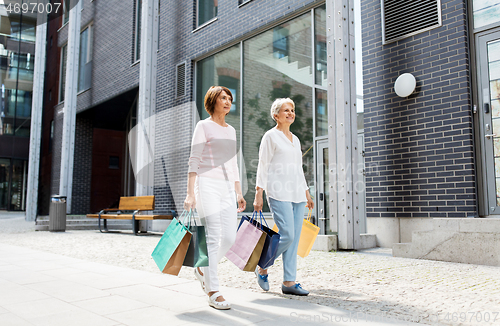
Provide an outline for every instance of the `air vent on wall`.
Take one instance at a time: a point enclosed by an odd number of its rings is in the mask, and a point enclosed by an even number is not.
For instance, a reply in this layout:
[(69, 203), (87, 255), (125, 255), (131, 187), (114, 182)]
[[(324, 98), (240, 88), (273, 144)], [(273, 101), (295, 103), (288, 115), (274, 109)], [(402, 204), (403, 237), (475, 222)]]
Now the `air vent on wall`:
[(179, 97), (184, 96), (186, 92), (186, 63), (182, 63), (178, 65), (177, 64), (176, 73), (176, 96)]
[(381, 0), (382, 20), (382, 31), (383, 44), (387, 44), (440, 26), (442, 25), (441, 12), (441, 0)]

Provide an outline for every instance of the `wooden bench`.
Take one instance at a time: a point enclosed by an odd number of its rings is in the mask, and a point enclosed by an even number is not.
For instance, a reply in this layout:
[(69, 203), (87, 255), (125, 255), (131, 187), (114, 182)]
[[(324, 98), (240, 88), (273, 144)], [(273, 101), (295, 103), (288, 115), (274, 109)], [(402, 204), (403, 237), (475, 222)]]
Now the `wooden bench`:
[(98, 223), (100, 232), (104, 232), (101, 228), (101, 218), (103, 221), (105, 231), (108, 231), (107, 224), (107, 219), (120, 220), (132, 220), (133, 224), (133, 231), (135, 235), (137, 235), (138, 225), (138, 221), (143, 220), (172, 219), (173, 215), (143, 215), (138, 213), (142, 211), (150, 211), (154, 210), (154, 196), (138, 196), (134, 197), (121, 197), (120, 199), (118, 208), (110, 208), (101, 210), (98, 214), (87, 214), (87, 218), (98, 218)]

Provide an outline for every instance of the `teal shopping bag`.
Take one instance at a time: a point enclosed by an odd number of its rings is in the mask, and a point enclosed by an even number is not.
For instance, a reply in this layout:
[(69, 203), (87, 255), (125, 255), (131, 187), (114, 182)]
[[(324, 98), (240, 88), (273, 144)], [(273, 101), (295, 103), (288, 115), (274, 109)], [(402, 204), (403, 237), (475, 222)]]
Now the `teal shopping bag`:
[(187, 252), (191, 238), (191, 234), (183, 223), (175, 218), (172, 221), (168, 226), (152, 254), (152, 257), (159, 268), (164, 273), (174, 275), (178, 275)]
[[(182, 223), (188, 227), (189, 231), (192, 235), (188, 250), (186, 254), (183, 266), (196, 267), (204, 267), (209, 265), (208, 260), (208, 254), (205, 231), (205, 226), (197, 226), (196, 223), (193, 212), (191, 211), (186, 214), (185, 218)], [(181, 215), (181, 216), (185, 214), (185, 210)]]

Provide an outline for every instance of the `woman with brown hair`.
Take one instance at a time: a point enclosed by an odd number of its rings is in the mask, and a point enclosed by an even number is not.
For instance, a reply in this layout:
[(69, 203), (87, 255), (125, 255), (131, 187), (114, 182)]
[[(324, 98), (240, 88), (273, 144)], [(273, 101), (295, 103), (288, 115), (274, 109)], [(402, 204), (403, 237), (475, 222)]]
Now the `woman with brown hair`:
[[(193, 136), (189, 161), (187, 195), (183, 206), (187, 210), (196, 208), (201, 220), (205, 226), (209, 261), (209, 267), (195, 268), (194, 272), (208, 296), (210, 306), (219, 309), (230, 309), (231, 305), (219, 292), (219, 282), (217, 274), (217, 263), (223, 258), (234, 242), (237, 229), (237, 213), (245, 209), (246, 203), (242, 193), (237, 162), (236, 130), (225, 122), (225, 117), (231, 109), (233, 96), (228, 88), (220, 86), (212, 86), (206, 93), (204, 102), (205, 108), (210, 117), (197, 123)], [(239, 207), (235, 207), (237, 202)]]

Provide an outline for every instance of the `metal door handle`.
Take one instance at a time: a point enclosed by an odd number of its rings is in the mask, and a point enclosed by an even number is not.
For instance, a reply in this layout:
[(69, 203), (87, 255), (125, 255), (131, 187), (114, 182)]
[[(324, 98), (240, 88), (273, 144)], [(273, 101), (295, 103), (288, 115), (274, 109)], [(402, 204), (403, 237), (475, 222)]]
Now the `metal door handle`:
[(486, 134), (485, 137), (486, 139), (490, 139), (492, 137), (496, 137), (496, 134)]

